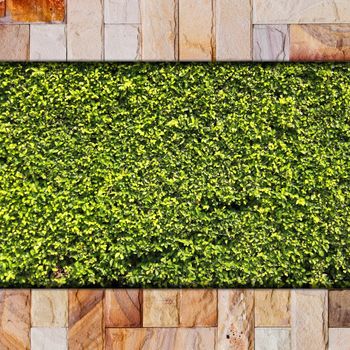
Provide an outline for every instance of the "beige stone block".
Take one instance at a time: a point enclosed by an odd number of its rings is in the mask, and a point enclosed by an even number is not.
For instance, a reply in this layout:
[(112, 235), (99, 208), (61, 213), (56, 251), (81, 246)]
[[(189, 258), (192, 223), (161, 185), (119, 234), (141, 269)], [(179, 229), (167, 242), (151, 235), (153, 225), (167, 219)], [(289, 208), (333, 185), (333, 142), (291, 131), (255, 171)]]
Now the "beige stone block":
[(304, 23), (346, 23), (350, 22), (350, 1), (344, 0), (253, 0), (253, 19), (254, 24), (281, 24)]
[(68, 290), (40, 290), (32, 289), (32, 300), (31, 313), (32, 327), (67, 327), (68, 317)]
[(350, 349), (350, 328), (332, 328), (330, 329), (329, 330), (329, 346), (328, 350), (346, 350)]
[(67, 328), (31, 328), (31, 350), (67, 350)]
[(67, 0), (67, 52), (68, 60), (73, 61), (89, 61), (94, 60), (101, 61), (103, 57), (103, 4), (102, 0)]
[(229, 289), (231, 290), (218, 289), (218, 325), (217, 348), (221, 350), (254, 350), (254, 290), (249, 290)]
[(292, 349), (295, 350), (305, 349), (310, 350), (323, 350), (327, 349), (328, 339), (328, 294), (327, 290), (291, 290), (291, 320), (292, 330), (291, 334), (292, 344)]
[(105, 18), (105, 24), (140, 24), (140, 0), (105, 0), (104, 4)]
[(333, 290), (329, 292), (329, 327), (332, 328), (350, 327), (350, 290)]
[(107, 24), (105, 27), (105, 61), (135, 61), (140, 60), (141, 56), (141, 50), (140, 48), (141, 44), (140, 29), (138, 25), (130, 25), (126, 24), (118, 25), (111, 25)]
[(290, 350), (291, 348), (290, 329), (284, 328), (255, 328), (255, 350)]
[(215, 327), (217, 324), (217, 290), (207, 289), (209, 290), (183, 289), (180, 292), (180, 327)]
[(179, 290), (172, 290), (160, 289), (158, 290), (144, 290), (143, 295), (143, 327), (178, 327), (179, 323)]
[(52, 25), (30, 25), (30, 61), (66, 61), (66, 36), (65, 25)]
[(255, 327), (290, 327), (290, 290), (274, 289), (267, 289), (265, 290), (255, 290)]
[(252, 41), (251, 0), (216, 0), (216, 60), (221, 61), (249, 61), (252, 57)]
[(0, 25), (0, 43), (1, 41), (0, 50), (0, 61), (27, 61), (29, 58), (29, 25)]
[(215, 37), (213, 8), (214, 4), (213, 0), (179, 0), (179, 55), (181, 61), (211, 61), (215, 56)]
[(142, 34), (142, 59), (146, 61), (174, 61), (178, 59), (178, 38), (177, 34), (178, 30), (178, 2), (173, 0), (141, 0), (141, 12)]

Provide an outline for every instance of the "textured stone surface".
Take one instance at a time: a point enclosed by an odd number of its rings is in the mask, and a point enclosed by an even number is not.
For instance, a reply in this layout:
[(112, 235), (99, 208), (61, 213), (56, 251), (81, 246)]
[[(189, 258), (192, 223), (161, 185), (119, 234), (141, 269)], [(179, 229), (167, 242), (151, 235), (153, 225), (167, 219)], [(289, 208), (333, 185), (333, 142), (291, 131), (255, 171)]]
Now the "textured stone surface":
[(175, 61), (178, 57), (178, 39), (177, 35), (178, 29), (178, 2), (173, 0), (141, 0), (142, 35), (142, 59), (148, 61), (156, 60), (157, 61)]
[(326, 290), (291, 290), (291, 304), (292, 348), (294, 350), (304, 349), (313, 350), (323, 350), (327, 348), (328, 338), (328, 294)]
[(194, 0), (190, 1), (186, 0), (179, 0), (179, 44), (180, 60), (189, 61), (210, 61), (215, 55), (215, 49), (214, 44), (215, 40), (213, 11), (213, 0)]
[(29, 25), (0, 25), (0, 43), (1, 41), (0, 50), (0, 61), (25, 61), (29, 59)]
[(78, 60), (84, 61), (95, 60), (101, 61), (103, 58), (103, 15), (102, 0), (67, 0), (67, 49), (68, 59), (73, 61)]
[(133, 349), (152, 350), (156, 349), (173, 350), (213, 350), (215, 347), (215, 328), (209, 328), (176, 329), (166, 328), (161, 329), (157, 328), (129, 329), (113, 329), (111, 328), (106, 330), (106, 349), (111, 350), (126, 350)]
[(180, 291), (180, 304), (179, 308), (180, 312), (180, 327), (213, 327), (217, 325), (217, 290), (188, 290), (184, 289)]
[(254, 24), (278, 24), (301, 23), (343, 23), (350, 22), (350, 1), (345, 0), (253, 0), (254, 18)]
[(84, 349), (98, 350), (103, 349), (104, 330), (103, 319), (103, 298), (104, 290), (69, 290), (69, 319), (68, 340), (69, 350), (78, 349)]
[(291, 42), (290, 59), (294, 61), (325, 61), (329, 60), (334, 61), (350, 60), (350, 25), (291, 25), (290, 30)]
[(219, 61), (233, 61), (242, 60), (246, 61), (251, 60), (252, 56), (251, 39), (251, 7), (250, 0), (216, 0), (216, 59)]
[(30, 290), (0, 290), (0, 350), (27, 350), (30, 346)]
[(222, 290), (218, 290), (218, 326), (217, 347), (221, 350), (254, 350), (254, 290)]
[(31, 328), (31, 350), (67, 350), (67, 328)]
[(106, 327), (142, 327), (142, 290), (136, 289), (109, 289), (105, 291), (104, 315)]
[(169, 290), (164, 289), (160, 290), (143, 290), (143, 327), (177, 327), (179, 323), (179, 290)]
[(66, 44), (65, 25), (50, 25), (52, 24), (45, 25), (42, 24), (38, 25), (30, 25), (30, 60), (37, 61), (66, 61)]
[(289, 51), (290, 45), (288, 25), (255, 25), (253, 35), (253, 57), (254, 61), (289, 61)]
[(10, 17), (11, 21), (20, 22), (63, 22), (65, 17), (65, 0), (6, 0), (6, 9), (7, 13)]
[(105, 60), (110, 61), (136, 61), (141, 59), (141, 50), (140, 48), (141, 44), (140, 29), (138, 25), (130, 25), (105, 25)]
[(335, 290), (329, 292), (329, 327), (335, 327), (333, 328), (342, 327), (350, 327), (350, 290)]
[(140, 24), (140, 3), (139, 5), (140, 0), (105, 0), (104, 4), (105, 16), (105, 23), (110, 24)]
[(0, 0), (0, 17), (6, 16), (5, 15), (5, 0)]
[(291, 348), (290, 330), (281, 328), (255, 328), (255, 350), (290, 350)]
[(265, 290), (255, 290), (255, 327), (290, 327), (290, 290), (274, 289), (267, 289)]
[(333, 328), (329, 329), (329, 346), (328, 350), (346, 350), (350, 349), (350, 329), (348, 328)]

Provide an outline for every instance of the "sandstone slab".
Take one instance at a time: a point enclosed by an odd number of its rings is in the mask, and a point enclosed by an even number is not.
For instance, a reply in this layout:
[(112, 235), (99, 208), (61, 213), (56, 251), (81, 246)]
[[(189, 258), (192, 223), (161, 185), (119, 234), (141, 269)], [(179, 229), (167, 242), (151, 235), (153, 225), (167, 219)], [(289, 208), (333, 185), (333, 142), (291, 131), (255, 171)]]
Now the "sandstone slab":
[(291, 346), (290, 329), (282, 328), (255, 328), (255, 350), (291, 350)]
[(107, 24), (140, 24), (140, 0), (105, 0), (104, 4), (105, 22)]
[(31, 350), (68, 350), (67, 343), (67, 328), (31, 328)]
[(237, 289), (233, 290), (223, 290), (218, 290), (218, 324), (217, 347), (221, 350), (254, 350), (254, 290), (241, 290)]
[(0, 0), (0, 17), (4, 17), (5, 15), (5, 0)]
[(332, 328), (350, 327), (350, 290), (334, 290), (329, 292), (329, 327)]
[(1, 41), (0, 50), (0, 61), (27, 61), (29, 58), (29, 25), (0, 25), (0, 43)]
[(350, 348), (350, 329), (348, 328), (333, 328), (329, 329), (329, 346), (328, 350), (346, 350)]

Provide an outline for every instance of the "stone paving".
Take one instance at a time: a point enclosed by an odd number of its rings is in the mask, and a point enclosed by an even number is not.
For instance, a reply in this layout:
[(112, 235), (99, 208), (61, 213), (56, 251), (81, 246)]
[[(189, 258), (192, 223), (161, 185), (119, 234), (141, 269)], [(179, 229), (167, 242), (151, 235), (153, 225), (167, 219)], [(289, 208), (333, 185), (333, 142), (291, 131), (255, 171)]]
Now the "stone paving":
[(132, 350), (301, 350), (348, 350), (350, 346), (350, 290), (339, 290), (237, 289), (143, 289), (46, 289), (5, 289), (0, 291), (0, 349), (18, 350), (22, 349), (43, 350), (85, 349)]
[(188, 61), (348, 61), (350, 57), (350, 0), (344, 0), (0, 0), (0, 60), (9, 61)]

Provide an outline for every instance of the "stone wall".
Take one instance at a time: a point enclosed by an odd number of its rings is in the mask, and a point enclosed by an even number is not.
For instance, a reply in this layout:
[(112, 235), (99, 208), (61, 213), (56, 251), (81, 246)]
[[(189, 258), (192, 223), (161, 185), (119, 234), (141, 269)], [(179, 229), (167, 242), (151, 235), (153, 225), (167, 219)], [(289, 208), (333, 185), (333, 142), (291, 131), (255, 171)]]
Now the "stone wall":
[(350, 60), (350, 0), (344, 0), (0, 0), (0, 60), (33, 61), (177, 61), (341, 61)]

